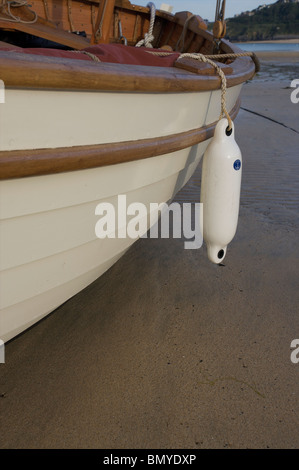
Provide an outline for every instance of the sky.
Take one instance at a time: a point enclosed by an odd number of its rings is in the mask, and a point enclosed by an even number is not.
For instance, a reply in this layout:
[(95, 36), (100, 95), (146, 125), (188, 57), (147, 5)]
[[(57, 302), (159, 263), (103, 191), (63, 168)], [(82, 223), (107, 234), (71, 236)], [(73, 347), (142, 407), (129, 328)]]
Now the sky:
[[(192, 12), (190, 13), (198, 14), (205, 19), (214, 22), (216, 5), (216, 0), (185, 0), (187, 1), (179, 0), (152, 0), (156, 7), (156, 8), (160, 8), (161, 4), (164, 3), (173, 6), (173, 13), (186, 10)], [(236, 14), (249, 10), (250, 11), (256, 8), (260, 5), (267, 4), (272, 4), (276, 2), (276, 0), (226, 0), (226, 11), (225, 18), (233, 17)], [(149, 0), (131, 0), (131, 2), (142, 6), (146, 6)]]

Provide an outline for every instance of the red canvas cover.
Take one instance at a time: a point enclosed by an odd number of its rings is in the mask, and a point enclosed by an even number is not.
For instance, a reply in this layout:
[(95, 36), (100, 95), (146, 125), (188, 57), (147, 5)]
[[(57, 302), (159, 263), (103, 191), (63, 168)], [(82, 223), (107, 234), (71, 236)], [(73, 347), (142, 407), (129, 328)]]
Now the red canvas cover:
[[(87, 47), (84, 51), (88, 52), (99, 58), (101, 62), (150, 66), (171, 67), (180, 55), (177, 51), (162, 57), (150, 53), (154, 51), (165, 52), (157, 49), (127, 46), (120, 44), (106, 44), (104, 45), (95, 45)], [(27, 54), (31, 54), (54, 57), (92, 61), (94, 60), (88, 55), (81, 51), (67, 51), (58, 49), (44, 48), (23, 48), (17, 47), (13, 48), (9, 45), (9, 50), (12, 52), (21, 52)], [(6, 50), (5, 45), (0, 50)]]

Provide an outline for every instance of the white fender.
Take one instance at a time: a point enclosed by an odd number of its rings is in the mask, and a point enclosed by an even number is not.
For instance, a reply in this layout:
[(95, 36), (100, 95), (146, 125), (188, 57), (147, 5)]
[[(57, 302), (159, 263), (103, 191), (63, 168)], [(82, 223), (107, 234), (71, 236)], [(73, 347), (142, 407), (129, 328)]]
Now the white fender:
[(203, 160), (201, 190), (201, 198), (203, 214), (203, 225), (202, 230), (203, 238), (207, 245), (208, 256), (211, 261), (218, 264), (224, 259), (228, 245), (235, 235), (238, 221), (241, 185), (242, 163), (242, 159), (241, 152), (234, 138), (234, 127), (233, 123), (231, 135), (227, 135), (226, 130), (228, 126), (228, 121), (225, 117), (217, 123), (214, 136), (207, 148)]

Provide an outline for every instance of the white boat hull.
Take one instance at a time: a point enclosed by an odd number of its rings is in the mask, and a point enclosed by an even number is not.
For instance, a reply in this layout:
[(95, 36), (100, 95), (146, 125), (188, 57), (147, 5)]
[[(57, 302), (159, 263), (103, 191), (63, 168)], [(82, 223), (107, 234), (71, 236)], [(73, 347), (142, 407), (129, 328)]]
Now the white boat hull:
[[(128, 203), (139, 202), (146, 205), (170, 201), (192, 175), (201, 159), (210, 140), (178, 151), (139, 160), (77, 171), (5, 180), (0, 182), (0, 251), (1, 259), (0, 282), (0, 339), (8, 341), (42, 318), (98, 278), (120, 258), (135, 240), (130, 238), (98, 239), (95, 233), (95, 225), (98, 219), (94, 211), (99, 202), (111, 202), (117, 207), (117, 196), (125, 193)], [(5, 104), (0, 106), (1, 140), (1, 150), (13, 150), (41, 148), (62, 147), (158, 137), (189, 130), (217, 121), (220, 110), (220, 91), (172, 95), (166, 95), (152, 107), (147, 95), (131, 96), (134, 110), (133, 121), (117, 112), (117, 99), (110, 120), (102, 116), (100, 121), (95, 118), (101, 114), (98, 103), (110, 93), (99, 93), (86, 105), (80, 93), (72, 92), (51, 94), (59, 100), (51, 103), (57, 112), (58, 104), (66, 113), (61, 129), (54, 119), (45, 122), (37, 112), (41, 102), (36, 99), (33, 91), (18, 91), (18, 100), (13, 91), (7, 91)], [(227, 107), (230, 111), (237, 101), (241, 85), (228, 89)], [(72, 101), (71, 96), (75, 100), (87, 122), (75, 115), (72, 107), (66, 105)], [(40, 99), (50, 104), (48, 93), (40, 91)], [(129, 98), (123, 94), (119, 94), (119, 109), (123, 109), (121, 101)], [(164, 108), (169, 105), (172, 109), (166, 113)], [(86, 96), (92, 93), (81, 93)], [(179, 103), (179, 107), (171, 102)], [(68, 123), (72, 120), (72, 128)], [(16, 106), (19, 111), (16, 116)]]

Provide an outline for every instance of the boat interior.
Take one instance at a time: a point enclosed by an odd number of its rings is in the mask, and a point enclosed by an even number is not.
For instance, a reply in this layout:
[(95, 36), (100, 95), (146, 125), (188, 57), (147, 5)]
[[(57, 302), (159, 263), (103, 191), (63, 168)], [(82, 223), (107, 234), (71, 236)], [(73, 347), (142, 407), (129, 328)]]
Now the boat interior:
[[(8, 52), (15, 52), (13, 56), (16, 61), (21, 60), (17, 53), (27, 54), (28, 68), (32, 68), (35, 55), (68, 59), (81, 59), (87, 61), (116, 63), (120, 64), (177, 68), (199, 75), (203, 78), (215, 78), (218, 84), (210, 82), (209, 87), (216, 88), (220, 85), (219, 75), (213, 65), (187, 57), (179, 57), (183, 54), (200, 54), (211, 57), (229, 79), (228, 86), (233, 86), (241, 80), (251, 78), (254, 72), (254, 65), (250, 57), (235, 57), (241, 50), (224, 39), (208, 31), (205, 21), (199, 16), (186, 11), (174, 14), (163, 10), (157, 10), (151, 1), (147, 7), (138, 6), (126, 0), (32, 0), (29, 4), (27, 0), (0, 0), (0, 54), (5, 70), (3, 78), (9, 86), (21, 82), (17, 78), (13, 79), (11, 74), (17, 72), (9, 58)], [(43, 66), (54, 67), (49, 58)], [(25, 85), (23, 72), (20, 77)], [(200, 85), (207, 86), (207, 81)]]

